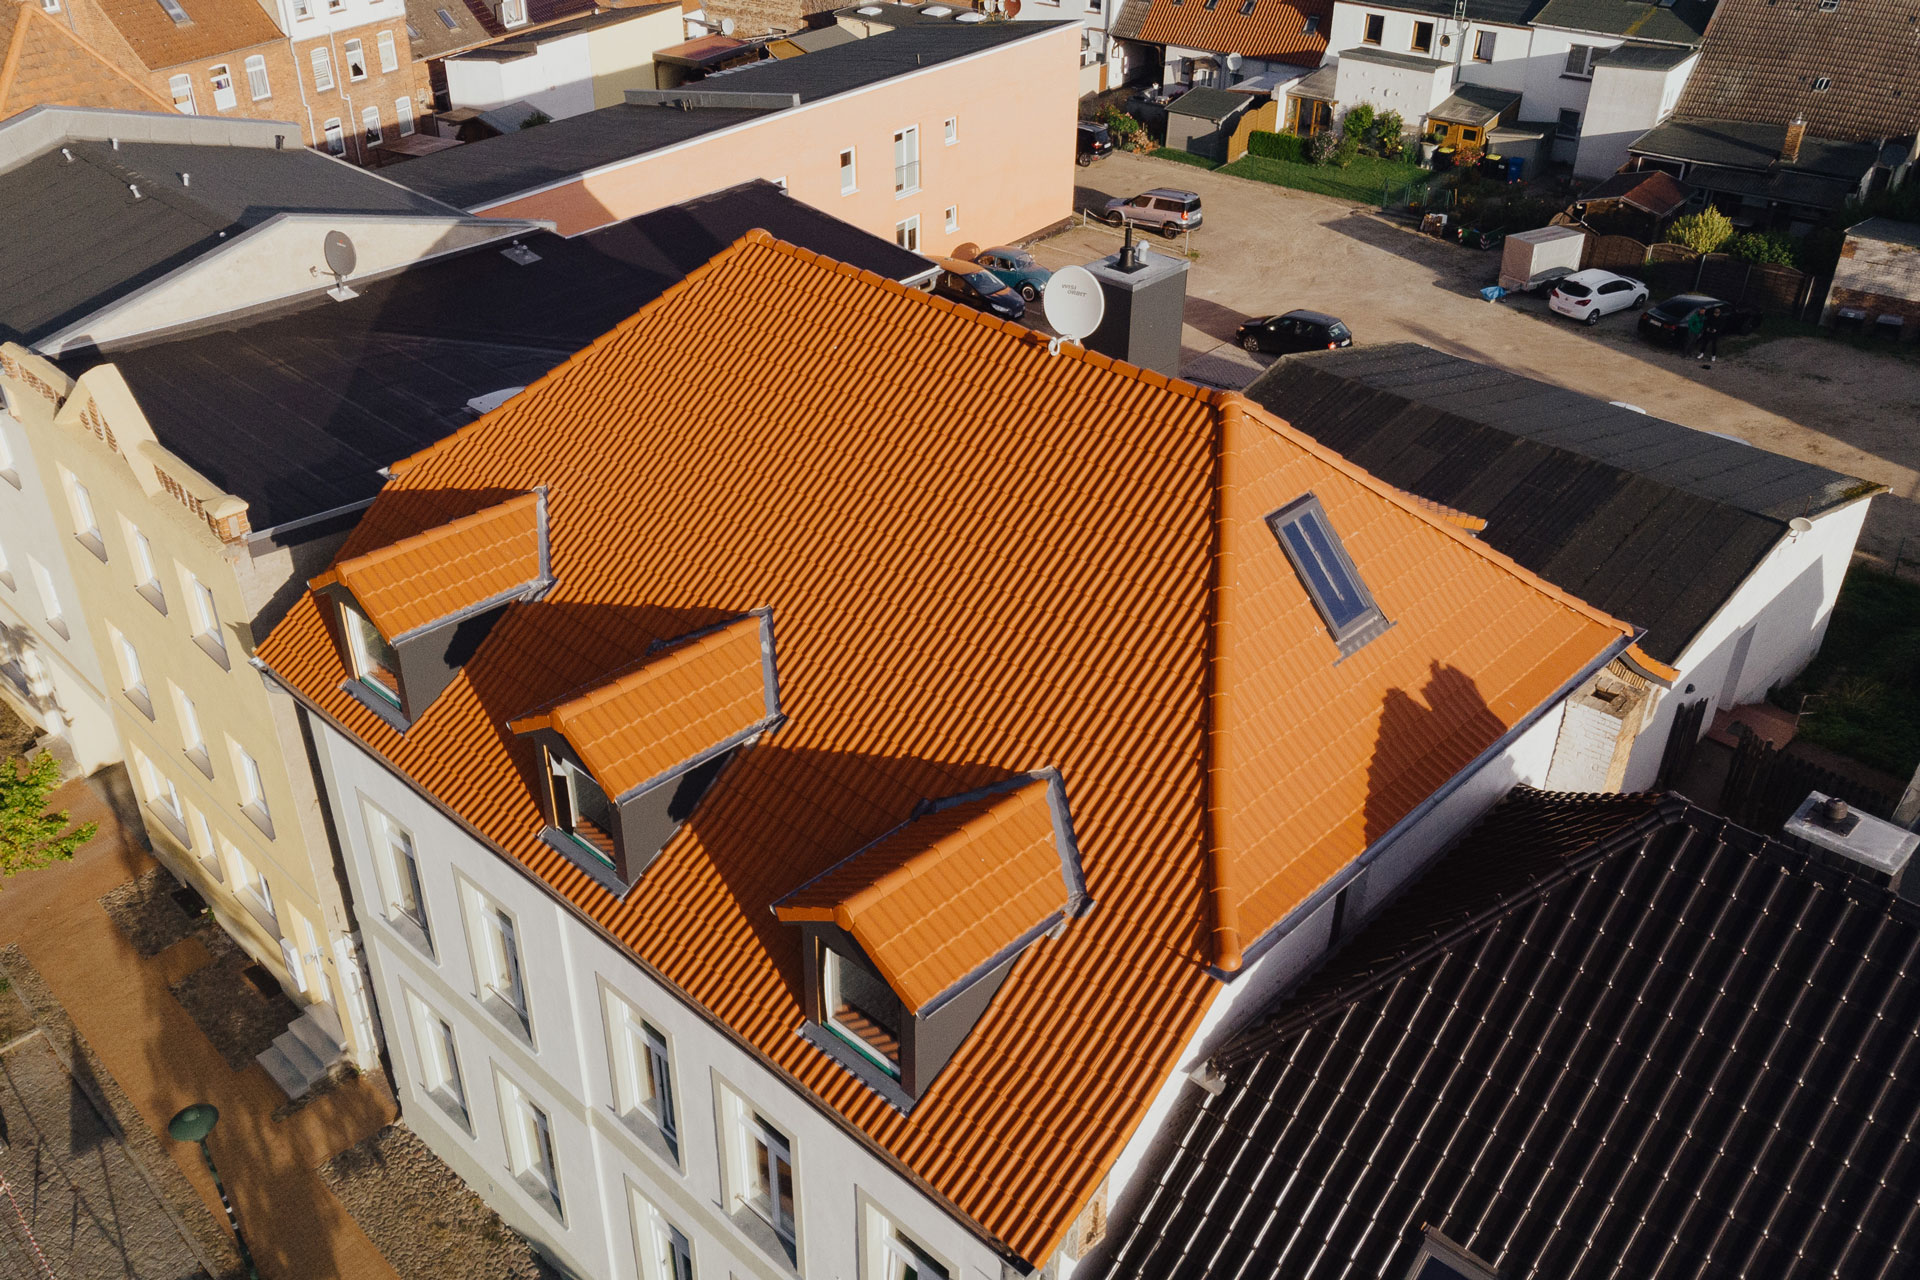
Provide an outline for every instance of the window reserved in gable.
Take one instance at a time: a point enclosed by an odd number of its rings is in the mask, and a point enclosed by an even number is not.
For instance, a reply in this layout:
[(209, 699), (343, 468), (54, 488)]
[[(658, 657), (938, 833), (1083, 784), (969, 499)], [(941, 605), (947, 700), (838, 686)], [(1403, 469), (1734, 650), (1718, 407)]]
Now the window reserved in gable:
[(854, 148), (843, 149), (839, 154), (840, 191), (843, 195), (852, 193), (857, 190), (856, 155)]
[(1267, 516), (1267, 522), (1288, 558), (1344, 658), (1386, 630), (1389, 625), (1373, 600), (1317, 498), (1310, 493)]
[(899, 1077), (904, 1010), (898, 997), (887, 983), (858, 964), (849, 961), (830, 948), (822, 948), (821, 987), (823, 1004), (829, 1030), (895, 1077)]

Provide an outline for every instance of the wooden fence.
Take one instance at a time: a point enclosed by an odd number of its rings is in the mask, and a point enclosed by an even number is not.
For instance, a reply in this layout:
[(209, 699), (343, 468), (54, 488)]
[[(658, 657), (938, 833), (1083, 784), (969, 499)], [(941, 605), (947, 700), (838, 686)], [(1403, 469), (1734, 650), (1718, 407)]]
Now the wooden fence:
[(1791, 267), (1755, 264), (1723, 254), (1701, 255), (1684, 246), (1665, 242), (1649, 244), (1625, 235), (1600, 235), (1563, 213), (1553, 217), (1552, 225), (1568, 226), (1586, 232), (1580, 268), (1596, 268), (1635, 276), (1648, 282), (1657, 298), (1685, 292), (1700, 292), (1769, 314), (1796, 315), (1805, 312), (1816, 292), (1816, 278)]
[(1777, 837), (1786, 821), (1813, 790), (1841, 798), (1852, 807), (1876, 817), (1888, 818), (1894, 809), (1894, 799), (1803, 759), (1790, 755), (1748, 731), (1743, 733), (1737, 745), (1717, 811), (1737, 825), (1766, 836)]

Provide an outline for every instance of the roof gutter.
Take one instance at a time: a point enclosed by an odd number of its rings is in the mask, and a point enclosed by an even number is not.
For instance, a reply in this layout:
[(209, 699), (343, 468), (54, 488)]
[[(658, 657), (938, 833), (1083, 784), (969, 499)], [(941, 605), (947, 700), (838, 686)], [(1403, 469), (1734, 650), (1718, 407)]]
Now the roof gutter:
[[(1253, 965), (1278, 942), (1346, 888), (1406, 834), (1531, 729), (1548, 713), (1633, 645), (1638, 634), (1624, 634), (1616, 638), (1553, 693), (1401, 819), (1382, 836), (1246, 948), (1243, 970)], [(1225, 983), (1238, 975), (1218, 964), (1209, 968), (1209, 974)]]

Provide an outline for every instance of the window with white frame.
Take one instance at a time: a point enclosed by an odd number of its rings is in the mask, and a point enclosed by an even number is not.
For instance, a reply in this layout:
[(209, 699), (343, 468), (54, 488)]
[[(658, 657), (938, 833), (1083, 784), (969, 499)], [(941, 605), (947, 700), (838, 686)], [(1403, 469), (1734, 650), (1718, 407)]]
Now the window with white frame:
[(342, 121), (338, 118), (329, 118), (323, 127), (326, 148), (331, 155), (344, 156), (346, 149)]
[(185, 824), (183, 807), (175, 783), (154, 765), (145, 755), (136, 751), (134, 755), (135, 766), (149, 807), (159, 815), (172, 834), (183, 844), (190, 843)]
[(524, 1036), (531, 1035), (530, 1013), (517, 927), (513, 916), (476, 889), (469, 888), (469, 905), (473, 936), (469, 939), (476, 969), (477, 992), (482, 1004), (499, 1019)]
[(102, 562), (108, 559), (89, 488), (68, 472), (65, 476), (68, 499), (75, 528), (75, 538)]
[(1494, 61), (1497, 38), (1497, 33), (1492, 30), (1482, 29), (1475, 34), (1473, 57), (1476, 62), (1490, 63)]
[(209, 77), (213, 93), (213, 101), (217, 110), (224, 111), (233, 109), (237, 104), (237, 96), (230, 65), (224, 63), (212, 65), (209, 69)]
[(839, 153), (840, 192), (844, 195), (851, 194), (857, 191), (856, 152), (854, 148), (846, 148)]
[(354, 37), (345, 41), (343, 47), (343, 59), (346, 69), (349, 82), (357, 82), (367, 78), (368, 72), (362, 40)]
[(310, 55), (313, 79), (316, 90), (324, 92), (334, 89), (334, 80), (329, 49), (323, 46), (314, 48)]
[(197, 851), (203, 870), (217, 882), (225, 879), (214, 837), (207, 819), (199, 809), (188, 805), (189, 827), (192, 847)]
[(185, 576), (193, 637), (197, 645), (225, 667), (228, 661), (226, 643), (221, 627), (219, 612), (211, 590), (190, 571)]
[[(17, 489), (24, 487), (16, 468), (12, 445), (5, 432), (0, 432), (0, 479), (4, 479)], [(0, 388), (0, 413), (12, 415), (13, 409), (9, 394), (4, 388)]]
[(174, 74), (169, 81), (169, 93), (174, 108), (182, 114), (195, 114), (194, 94), (190, 76), (186, 74)]
[(399, 69), (395, 39), (391, 30), (382, 30), (377, 37), (377, 48), (380, 68), (383, 73), (390, 73)]
[(692, 1246), (688, 1237), (629, 1181), (628, 1187), (637, 1269), (642, 1280), (694, 1280), (695, 1274)]
[(370, 804), (362, 802), (386, 918), (397, 925), (424, 949), (431, 949), (431, 933), (427, 917), (415, 842), (412, 833), (387, 814)]
[(407, 995), (416, 1048), (421, 1061), (423, 1090), (447, 1113), (471, 1131), (470, 1116), (454, 1028), (418, 996), (409, 990)]
[(248, 80), (250, 96), (253, 101), (267, 100), (271, 95), (270, 83), (265, 58), (261, 55), (251, 55), (245, 59), (245, 70)]
[(179, 722), (183, 753), (206, 777), (213, 777), (213, 764), (195, 703), (184, 690), (174, 685), (173, 695), (177, 718)]
[(50, 627), (65, 639), (71, 637), (64, 619), (63, 608), (56, 585), (49, 570), (37, 560), (29, 557), (31, 573), (42, 604), (45, 617)]
[(1596, 56), (1607, 50), (1594, 46), (1574, 45), (1568, 49), (1562, 74), (1567, 77), (1585, 79), (1591, 79), (1593, 72), (1593, 67)]
[(661, 1135), (672, 1158), (679, 1159), (678, 1132), (670, 1051), (666, 1037), (621, 996), (608, 989), (605, 993), (605, 1012), (612, 1063), (616, 1111), (637, 1128), (647, 1126)]
[(911, 126), (893, 133), (896, 198), (920, 190), (920, 170), (917, 126)]
[(292, 0), (294, 19), (299, 20), (306, 20), (312, 18), (312, 0)]
[(368, 146), (378, 146), (383, 140), (382, 126), (377, 106), (367, 106), (362, 113), (362, 121), (365, 140)]
[(947, 206), (944, 215), (944, 228), (946, 233), (956, 233), (958, 228), (957, 206)]
[(58, 14), (61, 10), (61, 5), (60, 0), (42, 0), (43, 11), (50, 14)]
[(902, 1003), (889, 984), (859, 964), (848, 961), (832, 948), (822, 948), (820, 977), (823, 1007), (828, 1029), (862, 1055), (896, 1078), (900, 1075), (900, 1054), (904, 1015)]
[(504, 26), (512, 27), (524, 24), (527, 20), (527, 12), (525, 0), (501, 0), (500, 19)]
[(947, 117), (944, 122), (943, 129), (944, 145), (951, 146), (956, 144), (958, 140), (957, 129), (957, 117)]
[(116, 629), (109, 628), (121, 674), (123, 694), (150, 719), (154, 719), (154, 709), (137, 650), (126, 636)]
[(735, 1198), (751, 1215), (771, 1229), (779, 1245), (791, 1261), (797, 1254), (796, 1203), (792, 1163), (792, 1145), (788, 1136), (745, 1101), (736, 1097), (730, 1099), (734, 1112), (733, 1123), (736, 1169)]
[(563, 1213), (555, 1147), (549, 1116), (517, 1084), (496, 1075), (503, 1128), (509, 1157), (509, 1168), (516, 1182), (529, 1194), (558, 1216)]
[(223, 841), (228, 860), (234, 870), (234, 880), (237, 887), (243, 890), (252, 903), (277, 930), (278, 917), (270, 883), (262, 872), (234, 845)]
[(401, 97), (394, 102), (398, 134), (403, 137), (412, 135), (416, 128), (414, 106), (411, 97)]
[(381, 697), (397, 707), (401, 705), (397, 653), (371, 621), (359, 610), (343, 602), (340, 606), (342, 626), (347, 638), (349, 655), (355, 678)]
[(163, 614), (167, 611), (165, 594), (150, 541), (137, 526), (127, 521), (125, 531), (135, 589), (150, 604)]
[(862, 1197), (863, 1233), (862, 1280), (949, 1280), (950, 1269), (904, 1231), (873, 1203)]
[(3, 545), (0, 545), (0, 585), (5, 585), (9, 591), (17, 590), (17, 585), (11, 569), (11, 563)]
[(612, 803), (597, 782), (580, 766), (556, 753), (548, 752), (555, 822), (558, 829), (567, 833), (590, 856), (610, 867), (616, 866), (614, 836), (616, 817)]
[(918, 252), (920, 245), (920, 220), (918, 214), (896, 223), (896, 245), (910, 252)]
[(265, 834), (271, 837), (273, 833), (270, 812), (265, 794), (263, 776), (257, 761), (244, 749), (230, 740), (230, 744), (240, 796), (242, 812)]
[(290, 930), (282, 932), (279, 941), (284, 967), (297, 992), (304, 994), (309, 991), (309, 979), (301, 949), (294, 941), (294, 936), (302, 934), (311, 938), (311, 927), (298, 912), (289, 909), (288, 914), (294, 927)]

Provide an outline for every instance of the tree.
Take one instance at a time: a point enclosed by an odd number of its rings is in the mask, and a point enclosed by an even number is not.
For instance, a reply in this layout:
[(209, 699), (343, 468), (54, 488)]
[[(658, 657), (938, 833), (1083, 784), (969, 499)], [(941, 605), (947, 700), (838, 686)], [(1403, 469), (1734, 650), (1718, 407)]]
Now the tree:
[(0, 766), (0, 876), (9, 877), (21, 871), (36, 869), (71, 858), (77, 849), (95, 836), (98, 824), (87, 822), (69, 830), (69, 812), (49, 812), (46, 806), (47, 796), (59, 783), (59, 766), (53, 756), (43, 751), (21, 770), (12, 761)]
[(1670, 226), (1667, 233), (1668, 242), (1680, 244), (1701, 254), (1712, 253), (1734, 235), (1734, 229), (1729, 219), (1717, 209), (1710, 206), (1699, 212), (1678, 218)]

